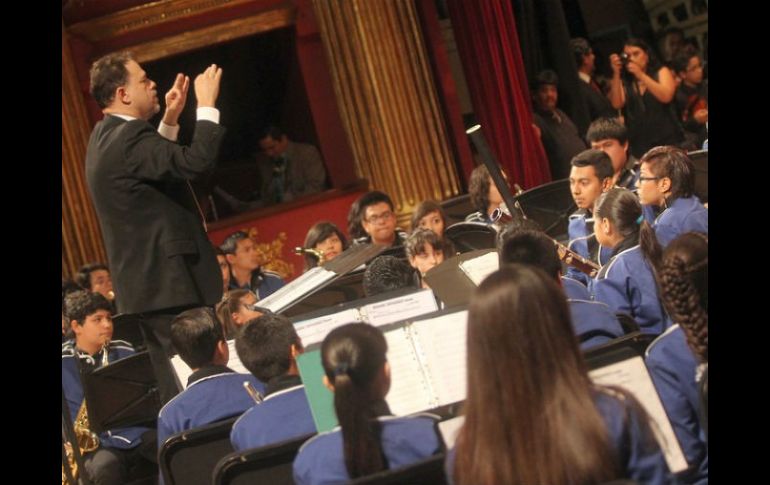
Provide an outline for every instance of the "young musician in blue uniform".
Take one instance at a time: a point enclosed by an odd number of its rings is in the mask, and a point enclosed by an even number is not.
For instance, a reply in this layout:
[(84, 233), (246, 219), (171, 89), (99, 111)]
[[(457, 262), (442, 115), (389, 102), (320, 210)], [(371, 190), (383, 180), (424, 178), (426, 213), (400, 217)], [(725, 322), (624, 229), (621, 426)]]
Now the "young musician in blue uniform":
[(608, 389), (592, 383), (572, 329), (566, 299), (551, 275), (527, 265), (511, 264), (488, 276), (476, 290), (469, 306), (467, 344), (467, 397), (464, 409), (465, 418), (454, 447), (447, 455), (446, 471), (449, 481), (460, 485), (481, 484), (527, 484), (602, 483), (624, 478), (647, 484), (668, 484), (668, 469), (641, 407), (633, 397), (618, 389)]
[(437, 416), (426, 414), (403, 417), (393, 417), (384, 399), (390, 387), (390, 367), (386, 359), (387, 344), (384, 336), (380, 330), (368, 324), (354, 323), (336, 328), (325, 337), (321, 349), (325, 385), (334, 392), (334, 406), (340, 427), (310, 439), (300, 449), (294, 463), (294, 480), (297, 485), (315, 485), (339, 483), (381, 471), (405, 466), (426, 458), (441, 451), (442, 445), (437, 433)]
[(583, 298), (574, 298), (567, 294), (565, 282), (570, 278), (561, 278), (561, 264), (558, 257), (556, 248), (550, 238), (543, 233), (529, 230), (523, 230), (507, 233), (500, 249), (500, 266), (512, 263), (528, 264), (543, 270), (546, 274), (551, 275), (561, 284), (567, 295), (572, 324), (575, 333), (583, 350), (608, 342), (623, 335), (623, 330), (617, 318), (604, 303), (591, 301), (586, 289)]
[(264, 385), (252, 375), (237, 373), (228, 367), (229, 355), (228, 345), (224, 337), (222, 326), (211, 308), (201, 307), (182, 312), (171, 323), (171, 339), (174, 348), (181, 358), (193, 371), (188, 379), (187, 387), (164, 406), (160, 411), (158, 419), (158, 443), (159, 449), (169, 437), (180, 432), (240, 415), (256, 403), (244, 386), (244, 382), (248, 382), (258, 393), (265, 393)]
[[(62, 385), (71, 420), (75, 420), (84, 401), (84, 392), (81, 381), (81, 374), (92, 371), (135, 353), (130, 343), (120, 340), (112, 341), (113, 327), (111, 313), (112, 305), (102, 294), (85, 291), (77, 291), (66, 295), (64, 303), (64, 313), (75, 336), (62, 344)], [(129, 470), (137, 466), (153, 467), (152, 458), (155, 453), (154, 431), (144, 427), (128, 427), (105, 431), (98, 435), (100, 447), (84, 456), (85, 468), (94, 483), (120, 485), (129, 481)]]
[(591, 123), (585, 137), (593, 149), (600, 150), (608, 154), (612, 162), (614, 186), (636, 191), (636, 184), (640, 174), (639, 169), (640, 162), (637, 158), (630, 154), (627, 128), (615, 118), (606, 117), (597, 119)]
[(708, 238), (700, 233), (688, 232), (674, 239), (665, 249), (659, 274), (661, 294), (675, 324), (647, 348), (646, 364), (689, 466), (688, 470), (678, 475), (680, 483), (693, 484), (708, 484), (708, 449), (706, 435), (702, 425), (700, 408), (699, 382), (708, 362)]
[(430, 229), (418, 227), (410, 233), (405, 243), (405, 250), (410, 266), (415, 269), (419, 277), (421, 288), (429, 288), (423, 278), (428, 271), (442, 263), (446, 257), (451, 257), (451, 253), (446, 240)]
[(664, 247), (678, 235), (684, 232), (693, 231), (708, 234), (708, 211), (694, 193), (695, 183), (695, 167), (684, 150), (671, 146), (660, 146), (650, 150), (641, 158), (641, 175), (637, 183), (639, 200), (645, 207), (645, 219), (652, 223), (660, 244)]
[(660, 259), (661, 250), (652, 228), (642, 216), (642, 209), (636, 196), (630, 191), (620, 188), (614, 188), (599, 198), (594, 211), (596, 237), (601, 245), (612, 249), (612, 258), (601, 269), (590, 287), (594, 300), (604, 302), (616, 313), (625, 313), (633, 317), (643, 333), (661, 334), (671, 323), (659, 297), (654, 271)]
[(230, 266), (231, 274), (229, 286), (230, 290), (239, 289), (245, 289), (253, 291), (259, 300), (267, 297), (285, 285), (279, 274), (274, 272), (262, 269), (260, 265), (260, 256), (257, 250), (257, 246), (253, 239), (244, 231), (236, 231), (226, 237), (219, 247), (223, 251)]
[(241, 332), (236, 338), (236, 350), (243, 365), (258, 379), (266, 384), (265, 398), (263, 402), (254, 406), (243, 414), (234, 424), (230, 437), (233, 447), (237, 451), (264, 446), (313, 433), (316, 429), (299, 374), (296, 359), (303, 351), (302, 343), (291, 322), (285, 316), (267, 313), (246, 323)]
[[(600, 265), (606, 263), (609, 259), (611, 251), (606, 248), (602, 248), (596, 240), (593, 229), (594, 221), (592, 212), (595, 202), (601, 194), (612, 188), (613, 170), (611, 159), (604, 151), (589, 149), (581, 152), (572, 158), (569, 178), (571, 194), (578, 210), (569, 216), (568, 233), (569, 240), (568, 247), (580, 255)], [(584, 273), (569, 265), (566, 275), (587, 285), (589, 277)]]

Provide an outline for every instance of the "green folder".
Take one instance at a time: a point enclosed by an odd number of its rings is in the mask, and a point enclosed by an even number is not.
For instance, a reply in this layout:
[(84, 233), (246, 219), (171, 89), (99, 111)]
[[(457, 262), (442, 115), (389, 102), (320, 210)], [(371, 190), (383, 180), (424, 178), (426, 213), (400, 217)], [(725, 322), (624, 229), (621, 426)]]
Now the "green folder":
[(320, 349), (306, 352), (297, 357), (297, 362), (301, 378), (304, 385), (306, 395), (317, 430), (319, 433), (331, 430), (338, 425), (337, 419), (334, 408), (334, 396), (332, 392), (324, 386), (322, 379), (324, 375), (321, 359)]

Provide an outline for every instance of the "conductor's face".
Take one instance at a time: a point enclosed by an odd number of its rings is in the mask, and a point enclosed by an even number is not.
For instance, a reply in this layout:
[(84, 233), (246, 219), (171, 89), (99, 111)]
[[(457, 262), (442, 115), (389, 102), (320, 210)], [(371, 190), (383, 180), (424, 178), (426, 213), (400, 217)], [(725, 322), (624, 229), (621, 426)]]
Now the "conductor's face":
[(130, 106), (138, 118), (148, 120), (160, 111), (160, 106), (157, 95), (157, 87), (156, 83), (147, 77), (146, 73), (139, 64), (132, 60), (125, 65), (128, 72), (128, 78), (125, 88), (123, 102)]

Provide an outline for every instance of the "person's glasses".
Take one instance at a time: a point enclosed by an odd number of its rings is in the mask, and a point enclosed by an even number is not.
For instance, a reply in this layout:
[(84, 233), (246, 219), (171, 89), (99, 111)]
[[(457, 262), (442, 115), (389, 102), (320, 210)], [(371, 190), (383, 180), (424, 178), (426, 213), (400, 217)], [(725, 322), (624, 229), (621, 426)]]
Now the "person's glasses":
[(658, 176), (652, 177), (648, 177), (640, 176), (639, 179), (640, 182), (655, 180), (656, 180), (663, 178)]
[(392, 218), (394, 214), (390, 211), (387, 211), (380, 214), (374, 214), (365, 219), (365, 221), (371, 224), (375, 224), (380, 221), (386, 221)]

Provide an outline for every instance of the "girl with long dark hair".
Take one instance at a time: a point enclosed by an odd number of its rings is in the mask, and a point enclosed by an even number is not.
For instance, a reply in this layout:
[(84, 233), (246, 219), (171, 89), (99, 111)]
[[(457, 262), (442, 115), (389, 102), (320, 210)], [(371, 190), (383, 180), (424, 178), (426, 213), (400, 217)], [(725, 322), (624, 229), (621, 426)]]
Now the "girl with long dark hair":
[(477, 289), (469, 307), (467, 342), (467, 397), (464, 408), (465, 420), (447, 460), (447, 476), (458, 485), (575, 484), (601, 483), (621, 478), (631, 478), (639, 483), (652, 484), (666, 483), (667, 466), (650, 430), (645, 414), (634, 398), (622, 391), (595, 386), (587, 375), (587, 368), (572, 329), (566, 298), (554, 278), (535, 268), (525, 265), (511, 264), (487, 277)]
[(330, 432), (318, 435), (303, 445), (294, 463), (294, 480), (297, 485), (340, 483), (391, 468), (402, 467), (424, 459), (440, 451), (441, 445), (436, 432), (436, 416), (424, 414), (405, 417), (392, 417), (384, 399), (390, 387), (390, 368), (386, 358), (387, 344), (382, 332), (371, 325), (356, 323), (338, 327), (328, 334), (322, 343), (321, 354), (325, 374), (323, 383), (334, 392), (334, 407), (340, 426)]

